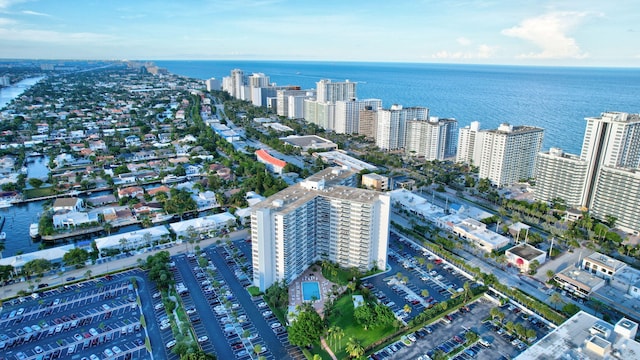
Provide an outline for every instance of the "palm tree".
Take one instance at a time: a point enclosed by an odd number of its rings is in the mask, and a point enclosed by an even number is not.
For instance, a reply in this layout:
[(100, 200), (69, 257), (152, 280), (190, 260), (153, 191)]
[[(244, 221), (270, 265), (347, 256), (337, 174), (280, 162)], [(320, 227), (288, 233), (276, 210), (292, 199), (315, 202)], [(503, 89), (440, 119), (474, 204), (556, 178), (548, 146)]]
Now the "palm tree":
[(555, 273), (552, 269), (549, 269), (546, 271), (546, 275), (548, 278), (547, 282), (551, 281), (555, 275)]
[(423, 289), (421, 292), (422, 297), (426, 298), (429, 297), (429, 291), (427, 289)]
[(470, 285), (468, 281), (463, 284), (463, 285), (465, 300), (465, 301), (468, 300), (470, 291)]
[(106, 233), (107, 231), (107, 233), (109, 236), (113, 228), (112, 224), (110, 222), (106, 222), (103, 224), (103, 228)]
[(412, 309), (410, 305), (406, 304), (405, 304), (403, 308), (403, 311), (407, 314), (411, 313)]
[(334, 329), (332, 334), (334, 338), (334, 340), (337, 339), (338, 341), (338, 348), (342, 347), (341, 346), (341, 341), (345, 334), (343, 329), (342, 328), (338, 326), (334, 326)]
[(364, 355), (364, 348), (356, 338), (350, 337), (346, 345), (345, 350), (349, 356), (353, 358), (357, 358), (363, 355)]
[(556, 292), (555, 292), (550, 296), (549, 301), (550, 303), (554, 304), (554, 309), (557, 310), (557, 304), (562, 303), (562, 299), (560, 295)]

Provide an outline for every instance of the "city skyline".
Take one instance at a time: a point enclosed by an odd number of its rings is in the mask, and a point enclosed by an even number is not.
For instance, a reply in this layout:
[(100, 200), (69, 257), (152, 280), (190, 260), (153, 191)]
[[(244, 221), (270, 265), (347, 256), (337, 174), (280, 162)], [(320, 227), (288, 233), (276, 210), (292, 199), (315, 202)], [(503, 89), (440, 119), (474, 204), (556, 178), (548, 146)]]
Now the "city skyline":
[(495, 64), (516, 65), (637, 67), (640, 51), (629, 44), (635, 44), (638, 19), (631, 2), (566, 1), (561, 4), (552, 1), (524, 2), (467, 1), (463, 2), (412, 1), (399, 4), (381, 1), (304, 3), (282, 0), (159, 3), (151, 0), (95, 2), (0, 0), (0, 43), (4, 58), (69, 59), (221, 60), (225, 59), (361, 61)]

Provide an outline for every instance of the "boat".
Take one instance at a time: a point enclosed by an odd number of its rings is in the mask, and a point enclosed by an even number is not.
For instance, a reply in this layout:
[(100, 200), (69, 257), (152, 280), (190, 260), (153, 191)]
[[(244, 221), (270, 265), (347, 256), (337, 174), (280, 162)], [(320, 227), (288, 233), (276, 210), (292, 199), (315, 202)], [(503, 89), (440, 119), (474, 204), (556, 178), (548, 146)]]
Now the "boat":
[(155, 216), (151, 218), (152, 223), (159, 223), (171, 220), (175, 216), (172, 214), (156, 214)]
[(0, 208), (7, 208), (13, 206), (13, 203), (8, 199), (2, 199), (4, 200), (0, 200)]
[(4, 232), (0, 232), (0, 241), (4, 241), (6, 238), (6, 233)]
[(33, 223), (30, 225), (29, 232), (30, 236), (33, 238), (37, 238), (39, 235), (39, 226), (37, 223)]

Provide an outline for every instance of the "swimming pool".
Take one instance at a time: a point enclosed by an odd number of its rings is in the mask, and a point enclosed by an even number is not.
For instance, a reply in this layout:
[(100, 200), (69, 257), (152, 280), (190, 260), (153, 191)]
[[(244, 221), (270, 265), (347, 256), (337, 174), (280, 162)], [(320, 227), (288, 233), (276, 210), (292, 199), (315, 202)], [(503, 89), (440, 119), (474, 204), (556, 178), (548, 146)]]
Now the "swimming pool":
[(314, 281), (310, 282), (302, 282), (302, 292), (303, 300), (305, 301), (320, 300), (320, 294), (319, 283)]

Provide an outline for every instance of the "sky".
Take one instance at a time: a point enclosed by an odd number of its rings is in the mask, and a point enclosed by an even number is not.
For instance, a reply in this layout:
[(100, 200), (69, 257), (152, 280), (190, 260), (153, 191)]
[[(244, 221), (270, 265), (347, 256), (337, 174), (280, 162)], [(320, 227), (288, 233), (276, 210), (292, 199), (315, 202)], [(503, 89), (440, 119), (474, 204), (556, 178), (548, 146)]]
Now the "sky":
[(638, 67), (640, 63), (640, 3), (636, 0), (394, 0), (179, 0), (0, 0), (0, 58), (60, 59), (199, 60), (308, 60), (449, 63), (566, 66)]

